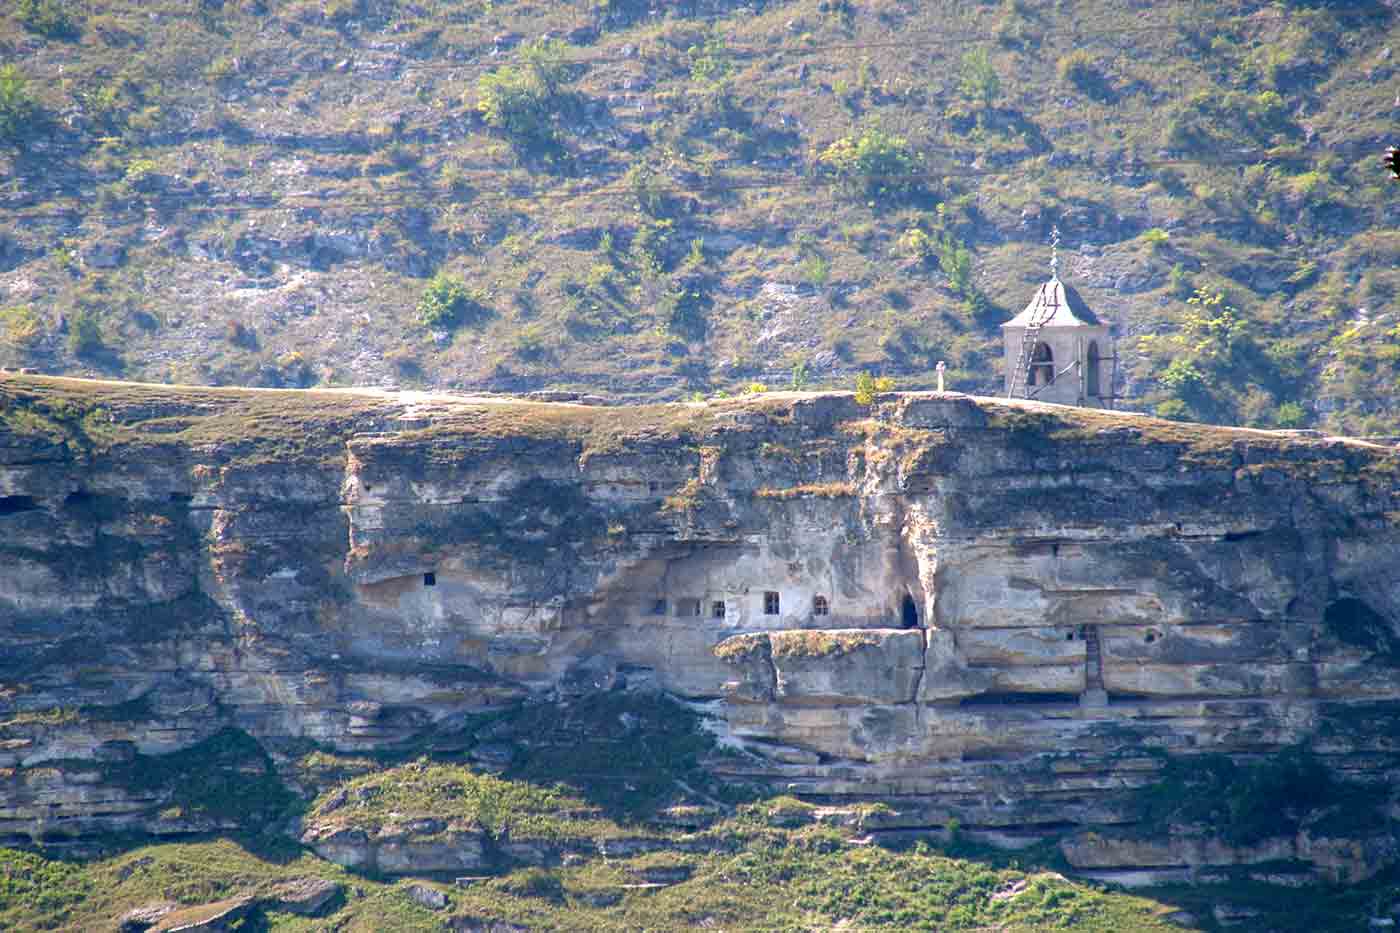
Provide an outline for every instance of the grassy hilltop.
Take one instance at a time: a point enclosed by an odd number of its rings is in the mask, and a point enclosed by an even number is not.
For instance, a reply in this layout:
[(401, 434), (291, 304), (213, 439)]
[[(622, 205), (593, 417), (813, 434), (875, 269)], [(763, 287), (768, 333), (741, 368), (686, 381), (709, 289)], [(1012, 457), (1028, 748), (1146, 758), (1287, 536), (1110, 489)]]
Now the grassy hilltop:
[(1050, 227), (1062, 229), (1065, 274), (1120, 332), (1121, 378), (1133, 406), (1190, 419), (1384, 434), (1398, 429), (1400, 186), (1383, 177), (1378, 156), (1396, 131), (1398, 15), (1388, 2), (1044, 0), (812, 0), (729, 2), (409, 0), (19, 0), (0, 13), (0, 365), (161, 381), (294, 386), (378, 383), (519, 390), (558, 387), (669, 399), (763, 384), (849, 387), (858, 371), (887, 374), (907, 388), (930, 386), (933, 362), (948, 360), (952, 388), (991, 393), (999, 384), (997, 326), (1026, 302), (1047, 269)]

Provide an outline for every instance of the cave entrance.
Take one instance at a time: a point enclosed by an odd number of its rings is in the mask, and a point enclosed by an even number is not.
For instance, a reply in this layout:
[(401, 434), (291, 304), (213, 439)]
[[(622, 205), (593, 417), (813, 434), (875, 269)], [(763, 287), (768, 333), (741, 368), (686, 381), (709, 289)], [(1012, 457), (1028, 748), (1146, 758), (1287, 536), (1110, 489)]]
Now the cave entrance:
[(1328, 630), (1343, 643), (1369, 651), (1388, 659), (1400, 659), (1400, 641), (1387, 619), (1366, 603), (1356, 598), (1346, 597), (1337, 600), (1328, 605), (1324, 614), (1324, 623)]
[(17, 514), (21, 512), (36, 510), (41, 508), (35, 498), (30, 496), (17, 495), (15, 496), (0, 496), (0, 515)]
[(901, 605), (901, 623), (903, 628), (910, 629), (919, 627), (920, 622), (918, 608), (911, 594), (906, 593), (903, 598)]

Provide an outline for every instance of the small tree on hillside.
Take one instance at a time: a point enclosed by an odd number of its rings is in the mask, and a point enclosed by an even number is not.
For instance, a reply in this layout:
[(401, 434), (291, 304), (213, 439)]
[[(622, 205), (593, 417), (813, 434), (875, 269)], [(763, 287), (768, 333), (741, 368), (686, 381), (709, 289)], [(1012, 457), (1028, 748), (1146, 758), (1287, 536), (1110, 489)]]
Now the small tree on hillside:
[(419, 320), (425, 327), (450, 329), (485, 313), (485, 309), (478, 296), (458, 277), (440, 272), (430, 280), (418, 302), (417, 310)]
[(0, 66), (0, 142), (11, 142), (20, 139), (31, 129), (39, 114), (39, 106), (29, 90), (28, 81), (14, 65)]
[(877, 127), (871, 127), (858, 135), (849, 135), (834, 142), (821, 152), (817, 160), (832, 170), (849, 193), (875, 201), (893, 200), (914, 193), (920, 186), (918, 175), (922, 168), (921, 160), (906, 138), (885, 132)]
[(986, 49), (980, 48), (966, 52), (962, 60), (961, 78), (959, 87), (962, 94), (971, 101), (979, 105), (984, 110), (990, 110), (1000, 96), (1002, 88), (999, 75)]
[(558, 144), (554, 123), (563, 102), (562, 86), (567, 75), (568, 64), (564, 57), (565, 44), (556, 39), (527, 46), (521, 53), (523, 65), (507, 65), (481, 76), (477, 84), (477, 108), (488, 125), (504, 133), (519, 149), (548, 149)]

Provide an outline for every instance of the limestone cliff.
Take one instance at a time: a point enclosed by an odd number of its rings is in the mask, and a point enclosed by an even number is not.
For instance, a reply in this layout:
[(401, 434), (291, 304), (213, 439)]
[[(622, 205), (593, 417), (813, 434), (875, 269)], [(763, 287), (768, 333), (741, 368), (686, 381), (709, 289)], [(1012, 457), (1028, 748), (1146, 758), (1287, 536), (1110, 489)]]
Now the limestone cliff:
[(847, 395), (769, 395), (725, 402), (628, 408), (415, 394), (190, 389), (0, 375), (0, 839), (75, 838), (116, 829), (182, 834), (237, 823), (239, 814), (193, 818), (121, 780), (122, 766), (243, 731), (262, 748), (241, 766), (252, 780), (272, 776), (281, 744), (308, 740), (342, 750), (382, 748), (450, 728), (464, 716), (550, 695), (654, 687), (703, 709), (722, 746), (714, 770), (825, 802), (889, 801), (885, 829), (941, 826), (950, 819), (1008, 845), (1093, 825), (1064, 844), (1069, 861), (1083, 868), (1185, 873), (1234, 860), (1307, 859), (1332, 877), (1360, 877), (1390, 858), (1388, 837), (1355, 833), (1339, 849), (1318, 826), (1254, 852), (1169, 840), (1129, 840), (1135, 789), (1155, 782), (1170, 761), (1223, 753), (1242, 761), (1305, 744), (1341, 779), (1382, 788), (1395, 777), (1400, 650), (1400, 457), (1395, 450), (1336, 438), (1181, 425), (1128, 415), (938, 394), (886, 395), (864, 408)]

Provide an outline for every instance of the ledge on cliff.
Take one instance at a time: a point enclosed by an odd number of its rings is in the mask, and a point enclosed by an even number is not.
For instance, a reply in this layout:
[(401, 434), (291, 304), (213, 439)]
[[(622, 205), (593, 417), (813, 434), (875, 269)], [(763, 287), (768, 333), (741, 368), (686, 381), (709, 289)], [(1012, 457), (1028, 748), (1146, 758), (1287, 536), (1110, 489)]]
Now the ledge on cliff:
[(886, 393), (870, 406), (859, 406), (851, 393), (775, 393), (706, 402), (618, 406), (532, 401), (514, 397), (371, 389), (283, 390), (163, 385), (80, 379), (0, 372), (0, 463), (109, 452), (126, 457), (193, 448), (216, 459), (260, 462), (341, 457), (351, 437), (379, 435), (407, 443), (485, 439), (567, 442), (585, 457), (633, 446), (682, 441), (697, 442), (725, 433), (742, 433), (769, 425), (797, 425), (809, 433), (872, 422), (893, 428), (1004, 432), (1017, 443), (1082, 441), (1123, 445), (1165, 445), (1179, 450), (1186, 461), (1203, 466), (1220, 466), (1250, 450), (1249, 461), (1262, 464), (1274, 453), (1278, 464), (1307, 463), (1395, 470), (1394, 449), (1357, 440), (1297, 431), (1270, 431), (1173, 422), (1136, 414), (943, 393)]

